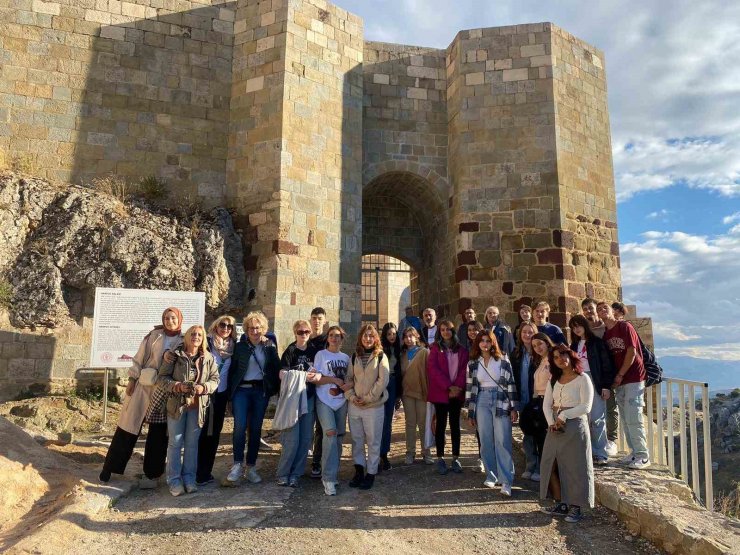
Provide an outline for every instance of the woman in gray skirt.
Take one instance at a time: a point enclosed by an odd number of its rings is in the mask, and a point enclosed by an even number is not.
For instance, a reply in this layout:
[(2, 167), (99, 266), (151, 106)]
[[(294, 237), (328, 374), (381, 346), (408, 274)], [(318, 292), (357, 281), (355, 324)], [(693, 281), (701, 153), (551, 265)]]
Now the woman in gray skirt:
[(555, 502), (551, 507), (542, 507), (542, 512), (555, 516), (565, 516), (566, 522), (575, 523), (582, 519), (581, 507), (594, 507), (594, 485), (588, 416), (593, 400), (593, 387), (589, 378), (583, 374), (578, 356), (565, 343), (552, 348), (549, 354), (551, 377), (546, 389), (543, 408), (549, 427), (541, 459), (540, 499), (551, 497)]

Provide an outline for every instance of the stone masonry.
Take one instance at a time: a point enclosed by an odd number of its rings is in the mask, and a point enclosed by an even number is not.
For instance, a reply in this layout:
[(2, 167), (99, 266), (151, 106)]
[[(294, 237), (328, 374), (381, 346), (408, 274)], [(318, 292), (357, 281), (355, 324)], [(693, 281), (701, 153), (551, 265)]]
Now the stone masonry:
[(114, 172), (131, 179), (152, 175), (167, 179), (172, 198), (231, 208), (243, 237), (247, 290), (255, 290), (246, 309), (261, 308), (271, 318), (284, 347), (293, 321), (318, 304), (352, 333), (360, 322), (360, 259), (363, 254), (391, 255), (406, 261), (419, 275), (419, 302), (453, 318), (467, 306), (499, 305), (505, 318), (513, 323), (518, 305), (545, 298), (553, 308), (551, 319), (562, 326), (586, 295), (615, 299), (621, 297), (615, 199), (603, 53), (548, 22), (459, 32), (447, 49), (366, 42), (361, 19), (322, 0), (132, 0), (6, 0), (1, 7), (0, 150), (4, 162), (61, 182), (79, 182)]

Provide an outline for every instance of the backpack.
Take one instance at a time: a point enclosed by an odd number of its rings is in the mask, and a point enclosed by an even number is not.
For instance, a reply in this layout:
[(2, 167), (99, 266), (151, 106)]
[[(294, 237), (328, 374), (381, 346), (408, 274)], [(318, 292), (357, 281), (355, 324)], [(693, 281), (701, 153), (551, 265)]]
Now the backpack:
[(663, 370), (657, 361), (654, 353), (644, 343), (638, 334), (644, 367), (646, 372), (645, 387), (649, 387), (653, 385), (661, 383), (663, 380)]

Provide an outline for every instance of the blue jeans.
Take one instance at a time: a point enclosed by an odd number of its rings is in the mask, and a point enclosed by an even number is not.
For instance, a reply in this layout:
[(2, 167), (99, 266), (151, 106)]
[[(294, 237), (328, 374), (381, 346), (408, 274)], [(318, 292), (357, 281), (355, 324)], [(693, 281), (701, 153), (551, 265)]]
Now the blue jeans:
[(194, 485), (196, 481), (196, 476), (198, 452), (198, 443), (201, 431), (199, 424), (199, 412), (197, 408), (183, 412), (178, 420), (168, 416), (167, 423), (169, 437), (167, 455), (167, 482), (170, 487), (181, 484), (188, 485)]
[(249, 429), (246, 464), (251, 467), (256, 464), (260, 444), (262, 425), (269, 398), (265, 396), (262, 388), (247, 388), (239, 387), (232, 397), (232, 410), (234, 418), (234, 427), (232, 439), (234, 463), (244, 463), (244, 457), (247, 429)]
[(282, 447), (281, 455), (278, 464), (276, 474), (278, 478), (287, 479), (298, 479), (304, 472), (308, 453), (313, 437), (313, 427), (315, 412), (315, 396), (308, 399), (307, 412), (301, 416), (296, 424), (289, 429), (282, 431), (280, 440)]
[(607, 442), (606, 419), (606, 401), (603, 400), (600, 393), (595, 390), (591, 409), (589, 415), (590, 433), (592, 452), (593, 457), (597, 459), (607, 459), (608, 457), (606, 450)]
[(329, 482), (337, 482), (337, 477), (340, 463), (342, 446), (342, 440), (346, 430), (348, 403), (346, 402), (338, 409), (334, 410), (317, 398), (316, 403), (316, 413), (323, 429), (322, 454), (322, 480)]
[(495, 404), (496, 390), (480, 390), (478, 396), (476, 404), (476, 420), (481, 442), (481, 456), (486, 472), (486, 478), (509, 486), (513, 483), (514, 467), (512, 452), (512, 424), (509, 416), (496, 416), (496, 408)]
[(644, 405), (644, 382), (636, 382), (615, 387), (616, 399), (619, 410), (620, 424), (623, 428), (627, 444), (633, 456), (638, 459), (648, 459), (649, 455), (646, 438), (642, 409)]
[(536, 451), (536, 442), (534, 437), (529, 435), (523, 435), (523, 448), (525, 456), (525, 462), (526, 466), (525, 470), (533, 474), (535, 473), (539, 473), (539, 457)]
[(395, 375), (391, 374), (387, 388), (389, 396), (384, 405), (384, 417), (380, 450), (380, 456), (387, 456), (390, 450), (392, 431), (392, 424), (395, 405), (397, 398), (397, 384)]

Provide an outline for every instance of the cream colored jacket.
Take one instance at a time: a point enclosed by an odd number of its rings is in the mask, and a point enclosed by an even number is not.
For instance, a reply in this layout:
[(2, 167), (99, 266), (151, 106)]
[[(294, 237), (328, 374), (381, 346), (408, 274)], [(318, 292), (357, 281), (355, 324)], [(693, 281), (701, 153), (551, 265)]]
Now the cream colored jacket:
[(361, 357), (353, 355), (353, 362), (349, 367), (346, 381), (353, 383), (353, 387), (345, 393), (346, 398), (351, 402), (359, 396), (366, 403), (359, 408), (370, 408), (383, 405), (388, 398), (387, 386), (389, 381), (389, 361), (384, 352), (381, 357), (374, 355), (368, 360), (367, 364), (363, 366)]

